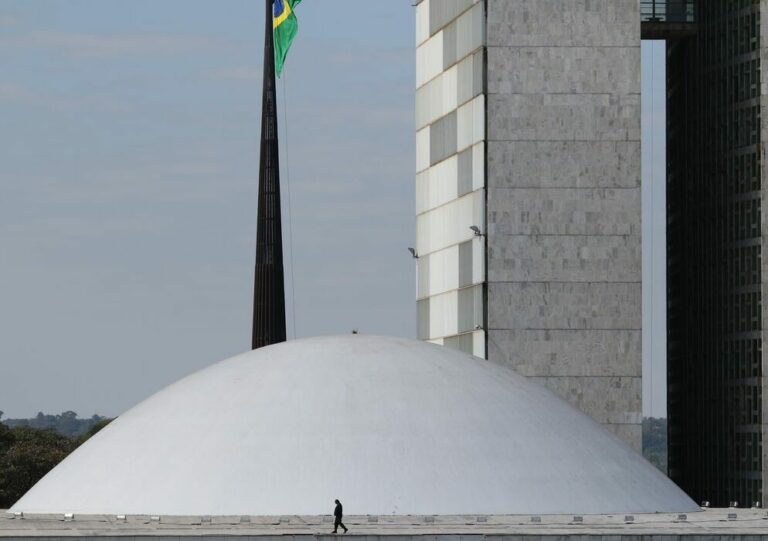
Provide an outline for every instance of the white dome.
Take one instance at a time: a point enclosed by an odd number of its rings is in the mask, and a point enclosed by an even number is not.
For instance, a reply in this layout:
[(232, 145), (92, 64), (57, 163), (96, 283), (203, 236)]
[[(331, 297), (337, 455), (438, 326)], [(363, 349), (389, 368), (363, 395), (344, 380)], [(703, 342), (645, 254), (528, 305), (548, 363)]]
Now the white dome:
[(663, 474), (603, 428), (556, 396), (507, 368), (446, 348), (409, 340), (357, 335), (291, 341), (249, 352), (210, 366), (162, 390), (119, 417), (49, 473), (11, 509), (31, 513), (199, 515), (328, 515), (336, 497), (344, 503), (346, 514), (512, 514), (686, 512), (699, 508)]

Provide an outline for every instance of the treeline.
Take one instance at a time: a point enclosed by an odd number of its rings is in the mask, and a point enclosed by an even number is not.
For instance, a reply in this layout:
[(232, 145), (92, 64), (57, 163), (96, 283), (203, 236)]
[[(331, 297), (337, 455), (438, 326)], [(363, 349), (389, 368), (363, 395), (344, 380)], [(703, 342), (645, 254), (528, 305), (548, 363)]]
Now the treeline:
[(98, 415), (94, 415), (89, 418), (78, 418), (77, 413), (72, 411), (66, 411), (56, 415), (46, 414), (39, 412), (34, 418), (7, 419), (3, 420), (3, 412), (0, 410), (0, 421), (10, 428), (23, 427), (28, 427), (42, 429), (50, 429), (62, 435), (72, 437), (80, 436), (87, 433), (93, 426), (105, 420), (106, 418)]
[(668, 475), (667, 441), (667, 418), (660, 418), (649, 417), (643, 419), (643, 456), (652, 463), (661, 471)]
[(32, 419), (0, 421), (0, 509), (6, 509), (10, 507), (40, 479), (75, 449), (112, 420), (101, 417), (86, 419), (78, 419), (74, 414), (74, 420), (79, 422), (72, 424), (70, 412), (65, 412), (60, 415), (39, 415)]

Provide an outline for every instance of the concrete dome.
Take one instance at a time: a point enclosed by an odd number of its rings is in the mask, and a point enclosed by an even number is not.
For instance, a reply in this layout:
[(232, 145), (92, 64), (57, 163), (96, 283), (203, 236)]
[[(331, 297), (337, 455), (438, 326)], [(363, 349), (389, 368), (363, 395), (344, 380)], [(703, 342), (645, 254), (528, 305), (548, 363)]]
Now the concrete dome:
[(352, 335), (297, 340), (248, 352), (210, 366), (167, 387), (119, 417), (60, 464), (27, 493), (11, 510), (31, 513), (62, 512), (98, 514), (221, 515), (315, 515), (331, 513), (334, 498), (342, 500), (347, 514), (510, 514), (686, 512), (699, 508), (659, 471), (606, 430), (556, 396), (509, 369), (444, 347), (403, 339)]

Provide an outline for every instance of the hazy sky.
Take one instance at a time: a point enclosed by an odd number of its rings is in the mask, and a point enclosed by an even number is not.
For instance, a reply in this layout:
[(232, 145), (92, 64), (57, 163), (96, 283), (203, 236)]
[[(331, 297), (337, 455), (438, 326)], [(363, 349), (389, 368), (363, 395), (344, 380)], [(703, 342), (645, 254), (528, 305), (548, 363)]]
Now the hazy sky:
[[(82, 415), (115, 415), (183, 375), (250, 347), (263, 33), (263, 2), (247, 0), (0, 0), (0, 407), (10, 418), (71, 409)], [(297, 10), (301, 27), (278, 88), (281, 128), (289, 337), (348, 332), (355, 327), (364, 332), (415, 337), (414, 265), (406, 250), (414, 239), (414, 24), (411, 0), (306, 0)], [(663, 293), (655, 283), (653, 340), (654, 378), (654, 414), (663, 412)], [(662, 166), (657, 181), (663, 182), (663, 90), (658, 89), (654, 107), (643, 111), (657, 120), (654, 161)], [(340, 25), (341, 12), (368, 24)], [(663, 270), (663, 250), (653, 263)], [(645, 282), (646, 306), (651, 289)]]

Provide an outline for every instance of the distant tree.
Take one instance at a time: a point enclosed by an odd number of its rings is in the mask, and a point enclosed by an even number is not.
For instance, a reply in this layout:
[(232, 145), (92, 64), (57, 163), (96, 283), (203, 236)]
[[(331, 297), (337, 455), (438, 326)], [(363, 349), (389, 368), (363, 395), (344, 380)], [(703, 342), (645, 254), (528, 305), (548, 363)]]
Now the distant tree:
[(59, 433), (71, 436), (80, 433), (81, 424), (83, 424), (77, 417), (77, 413), (73, 411), (66, 411), (55, 417), (56, 428)]
[(45, 414), (40, 412), (32, 419), (7, 419), (0, 423), (0, 509), (9, 508), (36, 483), (71, 452), (94, 435), (113, 420), (96, 415), (88, 419), (79, 419), (74, 411), (65, 411), (58, 415)]
[(15, 438), (14, 437), (11, 429), (4, 424), (0, 422), (0, 456), (1, 458), (4, 454), (13, 443)]
[(88, 430), (84, 434), (79, 437), (79, 443), (82, 444), (97, 433), (102, 429), (108, 425), (113, 419), (99, 417), (98, 419), (94, 420), (94, 422)]
[(0, 446), (0, 508), (8, 508), (33, 486), (40, 479), (61, 461), (76, 447), (76, 443), (70, 438), (61, 435), (51, 430), (44, 430), (28, 427), (17, 427), (0, 435), (4, 442)]
[(660, 470), (666, 474), (668, 469), (667, 448), (667, 420), (664, 418), (656, 418), (650, 417), (643, 419), (643, 453), (644, 457), (656, 466)]
[(3, 422), (8, 426), (12, 428), (25, 426), (42, 429), (52, 429), (61, 434), (73, 437), (80, 436), (84, 434), (97, 422), (105, 418), (98, 415), (94, 415), (89, 418), (78, 418), (76, 412), (72, 411), (66, 411), (56, 415), (46, 414), (40, 411), (35, 417), (28, 419), (5, 419)]

